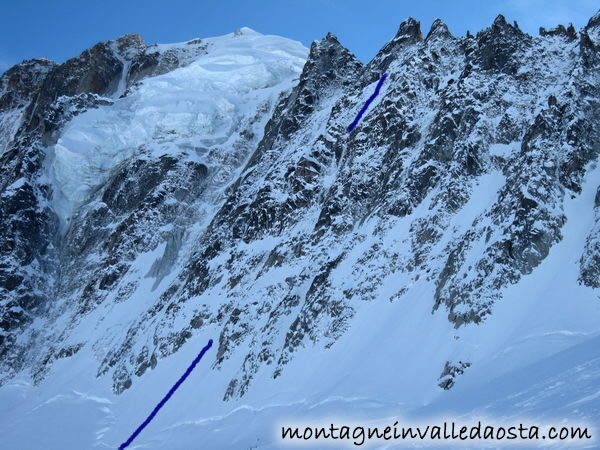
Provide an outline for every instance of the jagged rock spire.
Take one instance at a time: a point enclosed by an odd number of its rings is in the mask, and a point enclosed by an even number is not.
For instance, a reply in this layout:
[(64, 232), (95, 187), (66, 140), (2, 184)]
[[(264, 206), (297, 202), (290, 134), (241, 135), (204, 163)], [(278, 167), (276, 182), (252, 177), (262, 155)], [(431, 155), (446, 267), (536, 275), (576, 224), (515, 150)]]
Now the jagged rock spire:
[(520, 30), (516, 24), (512, 25), (508, 23), (503, 15), (499, 14), (490, 27), (478, 33), (476, 37), (478, 42), (477, 48), (475, 49), (473, 62), (477, 63), (485, 70), (495, 70), (510, 74), (516, 73), (518, 69), (518, 63), (513, 59), (513, 55), (524, 45), (531, 41), (531, 37)]
[(498, 14), (495, 19), (493, 23), (494, 26), (503, 27), (508, 25), (508, 24), (505, 17), (501, 14)]
[(425, 41), (427, 41), (435, 37), (450, 37), (452, 36), (446, 24), (440, 19), (436, 18), (432, 24), (430, 30), (426, 36)]
[(356, 78), (358, 72), (362, 70), (363, 64), (347, 49), (341, 44), (333, 33), (329, 32), (322, 40), (312, 42), (307, 61), (300, 76), (298, 84), (289, 96), (277, 107), (292, 112), (280, 121), (269, 122), (265, 130), (265, 138), (262, 145), (266, 148), (270, 148), (278, 137), (287, 138), (302, 125), (304, 118), (310, 114), (318, 103), (322, 93), (328, 90), (331, 86), (340, 87)]
[(367, 80), (369, 83), (377, 80), (395, 58), (397, 53), (404, 47), (415, 44), (423, 40), (419, 22), (415, 19), (410, 17), (401, 23), (395, 37), (383, 47), (368, 65), (371, 75)]
[(394, 41), (399, 40), (406, 41), (415, 42), (423, 40), (423, 39), (420, 27), (420, 22), (413, 18), (410, 17), (401, 23), (394, 39)]
[(590, 18), (586, 26), (581, 30), (580, 37), (580, 46), (584, 59), (584, 63), (588, 66), (594, 66), (600, 59), (598, 52), (600, 48), (600, 9), (595, 15)]
[(590, 18), (585, 28), (587, 30), (595, 27), (600, 26), (600, 10), (598, 10), (595, 15)]

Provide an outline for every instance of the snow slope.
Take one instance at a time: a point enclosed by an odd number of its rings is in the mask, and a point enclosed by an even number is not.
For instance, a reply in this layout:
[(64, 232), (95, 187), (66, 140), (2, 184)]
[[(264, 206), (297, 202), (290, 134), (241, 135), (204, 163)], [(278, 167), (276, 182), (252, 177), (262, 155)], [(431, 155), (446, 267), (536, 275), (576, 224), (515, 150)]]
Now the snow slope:
[[(366, 424), (400, 419), (412, 424), (433, 423), (440, 418), (465, 422), (482, 419), (492, 423), (514, 420), (541, 425), (584, 424), (597, 437), (600, 414), (598, 399), (600, 392), (600, 303), (594, 290), (582, 287), (578, 293), (571, 290), (577, 275), (576, 259), (583, 246), (583, 230), (590, 226), (590, 212), (600, 168), (589, 172), (582, 194), (568, 202), (567, 209), (582, 220), (569, 221), (565, 240), (554, 247), (548, 259), (521, 282), (512, 286), (484, 327), (471, 325), (455, 330), (440, 313), (433, 315), (418, 299), (433, 292), (414, 291), (400, 303), (377, 301), (365, 305), (352, 321), (347, 332), (331, 349), (299, 353), (278, 380), (263, 379), (243, 398), (224, 403), (219, 400), (226, 384), (221, 373), (228, 370), (227, 364), (220, 370), (212, 370), (209, 360), (203, 360), (149, 426), (139, 436), (130, 448), (169, 449), (209, 448), (214, 449), (282, 448), (278, 427), (326, 421)], [(72, 361), (57, 361), (49, 378), (37, 388), (25, 380), (16, 380), (0, 388), (0, 432), (5, 442), (20, 443), (10, 448), (115, 448), (126, 440), (178, 378), (208, 339), (216, 336), (218, 329), (210, 327), (120, 396), (113, 395), (108, 380), (96, 377), (85, 353)], [(457, 359), (468, 358), (473, 363), (450, 392), (435, 388), (435, 379), (422, 378), (421, 374), (434, 373), (437, 367), (428, 368), (436, 352), (447, 353), (440, 344), (452, 346)], [(597, 448), (597, 440), (579, 443), (576, 448)], [(411, 345), (398, 345), (403, 342), (418, 343)]]
[[(569, 220), (564, 230), (565, 239), (551, 249), (549, 257), (528, 276), (505, 291), (504, 298), (486, 322), (485, 327), (472, 324), (456, 330), (439, 311), (432, 316), (429, 305), (419, 299), (433, 295), (431, 288), (414, 289), (400, 302), (375, 301), (363, 304), (344, 335), (329, 350), (315, 348), (297, 355), (278, 379), (261, 378), (246, 397), (222, 403), (221, 396), (228, 380), (221, 375), (240, 363), (234, 358), (218, 370), (213, 370), (209, 359), (203, 360), (154, 420), (134, 442), (131, 448), (170, 449), (208, 448), (215, 449), (283, 448), (278, 436), (280, 427), (335, 419), (338, 423), (368, 423), (401, 419), (409, 423), (433, 423), (440, 418), (465, 422), (482, 419), (492, 423), (514, 420), (534, 424), (584, 424), (596, 435), (600, 417), (597, 398), (600, 393), (600, 303), (595, 290), (581, 286), (575, 291), (578, 258), (585, 243), (586, 230), (592, 226), (592, 208), (600, 167), (594, 166), (587, 175), (580, 195), (566, 202)], [(107, 378), (95, 378), (92, 353), (84, 348), (77, 358), (57, 361), (50, 375), (40, 387), (33, 387), (28, 380), (15, 380), (0, 389), (0, 432), (5, 441), (20, 449), (115, 448), (127, 439), (182, 373), (206, 341), (219, 333), (214, 325), (193, 337), (187, 345), (137, 381), (133, 388), (116, 397)], [(473, 363), (450, 392), (437, 389), (436, 379), (422, 376), (437, 373), (436, 353), (467, 359)], [(489, 202), (490, 191), (480, 189), (466, 207)], [(597, 441), (582, 442), (577, 448), (597, 448)], [(90, 338), (106, 328), (87, 333)], [(138, 308), (133, 303), (130, 314)]]

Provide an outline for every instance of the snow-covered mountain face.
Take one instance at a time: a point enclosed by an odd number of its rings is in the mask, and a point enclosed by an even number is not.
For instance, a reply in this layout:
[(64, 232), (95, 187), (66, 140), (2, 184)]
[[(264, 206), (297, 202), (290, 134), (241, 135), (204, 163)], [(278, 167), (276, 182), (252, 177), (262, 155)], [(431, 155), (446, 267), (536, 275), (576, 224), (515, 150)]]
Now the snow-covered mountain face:
[[(25, 355), (15, 339), (23, 329), (34, 339), (39, 326), (29, 326), (38, 318), (68, 319), (71, 325), (107, 297), (112, 305), (116, 299), (136, 295), (134, 285), (148, 279), (152, 297), (176, 261), (184, 236), (203, 226), (223, 199), (223, 190), (236, 179), (241, 166), (256, 147), (279, 95), (292, 87), (306, 60), (306, 49), (298, 43), (281, 38), (263, 36), (248, 28), (224, 37), (192, 41), (179, 45), (146, 45), (135, 34), (99, 46), (49, 72), (39, 93), (47, 97), (43, 107), (32, 102), (20, 122), (39, 124), (21, 128), (14, 140), (14, 153), (19, 145), (36, 146), (35, 165), (27, 178), (15, 172), (13, 184), (7, 182), (4, 199), (9, 209), (24, 208), (17, 200), (32, 189), (29, 199), (38, 216), (31, 219), (47, 233), (36, 242), (26, 235), (21, 243), (32, 252), (19, 260), (20, 253), (8, 248), (5, 256), (13, 261), (6, 265), (6, 295), (14, 298), (4, 305), (8, 322), (3, 344), (12, 371)], [(104, 83), (93, 80), (90, 85), (76, 86), (69, 92), (55, 80), (64, 72), (70, 78), (89, 76), (85, 71), (101, 71)], [(141, 257), (161, 251), (165, 253), (148, 267), (134, 263)], [(9, 87), (13, 70), (39, 70), (36, 62), (14, 68), (5, 75)], [(109, 285), (116, 287), (119, 282), (129, 283), (129, 293), (109, 293)], [(33, 224), (20, 219), (16, 231), (28, 235)], [(128, 271), (141, 273), (126, 281), (122, 277)], [(93, 59), (98, 52), (112, 64)], [(11, 161), (15, 156), (7, 150), (2, 156)], [(21, 142), (22, 136), (30, 136), (33, 143)], [(73, 302), (56, 302), (57, 298), (71, 298)], [(29, 281), (37, 283), (34, 289), (24, 286)], [(37, 296), (24, 303), (24, 294)], [(6, 127), (8, 141), (14, 129)], [(46, 91), (53, 88), (57, 91), (52, 96)], [(149, 296), (143, 289), (137, 295)], [(72, 73), (82, 65), (81, 73)], [(7, 114), (18, 115), (22, 109)]]
[[(140, 422), (210, 337), (217, 342), (188, 383), (143, 442), (154, 448), (188, 448), (191, 442), (207, 442), (210, 448), (275, 446), (270, 428), (280, 416), (351, 415), (371, 420), (382, 415), (440, 413), (449, 405), (465, 416), (480, 410), (505, 416), (551, 417), (551, 411), (600, 424), (600, 413), (594, 403), (599, 377), (600, 253), (600, 17), (597, 13), (580, 32), (560, 26), (532, 38), (500, 17), (476, 35), (456, 39), (438, 19), (424, 38), (418, 22), (409, 18), (369, 64), (362, 64), (330, 34), (307, 50), (296, 42), (243, 29), (226, 36), (174, 45), (147, 45), (136, 34), (98, 45), (61, 65), (36, 59), (14, 67), (0, 77), (0, 278), (0, 395), (14, 409), (0, 415), (2, 434), (23, 442), (25, 430), (42, 425), (58, 408), (81, 417), (77, 432), (66, 437), (49, 430), (44, 439), (77, 447), (117, 446)], [(347, 129), (385, 72), (389, 77), (354, 131)], [(531, 363), (551, 370), (524, 386), (496, 380), (527, 379)], [(505, 397), (522, 398), (519, 411), (509, 411)], [(486, 389), (498, 390), (499, 396), (478, 400)], [(569, 384), (569, 405), (557, 383)], [(239, 428), (236, 439), (217, 430)], [(248, 411), (260, 419), (248, 426)]]

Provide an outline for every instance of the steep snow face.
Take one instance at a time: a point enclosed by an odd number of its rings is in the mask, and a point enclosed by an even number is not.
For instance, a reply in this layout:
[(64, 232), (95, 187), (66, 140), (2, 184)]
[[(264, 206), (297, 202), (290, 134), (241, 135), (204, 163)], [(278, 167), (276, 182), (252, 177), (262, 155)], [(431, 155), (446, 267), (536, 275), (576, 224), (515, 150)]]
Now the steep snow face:
[[(145, 80), (132, 89), (132, 93), (111, 103), (79, 114), (68, 123), (52, 149), (51, 171), (57, 182), (56, 207), (64, 219), (87, 198), (94, 187), (102, 185), (112, 170), (142, 148), (151, 155), (169, 154), (187, 148), (201, 158), (217, 145), (223, 145), (241, 131), (241, 126), (261, 108), (268, 108), (282, 91), (290, 87), (292, 79), (298, 76), (305, 61), (307, 51), (300, 43), (275, 36), (265, 36), (248, 28), (243, 28), (236, 32), (220, 37), (203, 40), (205, 52), (187, 66)], [(186, 43), (170, 45), (159, 45), (151, 48), (161, 53), (186, 49)], [(118, 92), (124, 92), (125, 81), (121, 80)]]
[[(440, 20), (424, 38), (416, 20), (403, 22), (394, 38), (367, 66), (362, 64), (330, 34), (312, 46), (297, 84), (274, 104), (272, 96), (249, 114), (226, 93), (221, 103), (196, 104), (196, 112), (158, 98), (164, 94), (185, 103), (169, 82), (145, 92), (147, 85), (187, 72), (168, 63), (176, 53), (191, 72), (201, 58), (210, 57), (211, 45), (158, 46), (131, 60), (129, 72), (104, 96), (68, 97), (64, 105), (79, 101), (97, 109), (79, 114), (57, 134), (63, 140), (83, 118), (120, 110), (133, 130), (121, 161), (113, 144), (101, 149), (107, 154), (102, 183), (89, 182), (79, 198), (64, 198), (64, 215), (78, 204), (62, 237), (51, 306), (20, 334), (16, 325), (5, 335), (27, 350), (20, 366), (4, 369), (0, 399), (18, 412), (0, 414), (0, 434), (12, 442), (40, 444), (28, 430), (44, 427), (60, 412), (82, 419), (65, 434), (45, 427), (50, 447), (116, 447), (134, 430), (210, 338), (215, 345), (136, 443), (149, 448), (280, 448), (275, 426), (286, 417), (311, 420), (318, 414), (361, 421), (393, 416), (436, 417), (451, 412), (465, 418), (486, 413), (521, 419), (513, 401), (533, 420), (556, 421), (555, 413), (600, 424), (597, 397), (599, 356), (598, 247), (599, 211), (600, 67), (593, 38), (595, 19), (580, 33), (560, 27), (535, 38), (525, 34), (500, 16), (476, 37), (454, 38)], [(390, 76), (353, 133), (346, 130), (385, 72)], [(111, 126), (128, 136), (117, 114), (89, 133), (99, 145), (98, 128)], [(222, 73), (227, 56), (197, 70)], [(161, 72), (166, 66), (172, 72), (130, 87), (143, 74)], [(253, 108), (253, 95), (277, 89), (279, 85), (242, 92)], [(122, 91), (132, 98), (114, 99)], [(4, 316), (14, 321), (13, 308)]]

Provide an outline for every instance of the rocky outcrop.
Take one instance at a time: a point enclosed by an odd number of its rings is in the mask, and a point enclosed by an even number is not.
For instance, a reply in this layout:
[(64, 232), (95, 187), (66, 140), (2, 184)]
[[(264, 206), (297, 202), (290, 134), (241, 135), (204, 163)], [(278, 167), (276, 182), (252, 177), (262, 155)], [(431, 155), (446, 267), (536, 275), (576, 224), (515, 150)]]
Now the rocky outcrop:
[(441, 374), (439, 378), (439, 385), (442, 389), (447, 390), (451, 389), (455, 384), (455, 378), (458, 376), (463, 374), (465, 370), (471, 366), (471, 363), (462, 361), (454, 362), (447, 361)]

